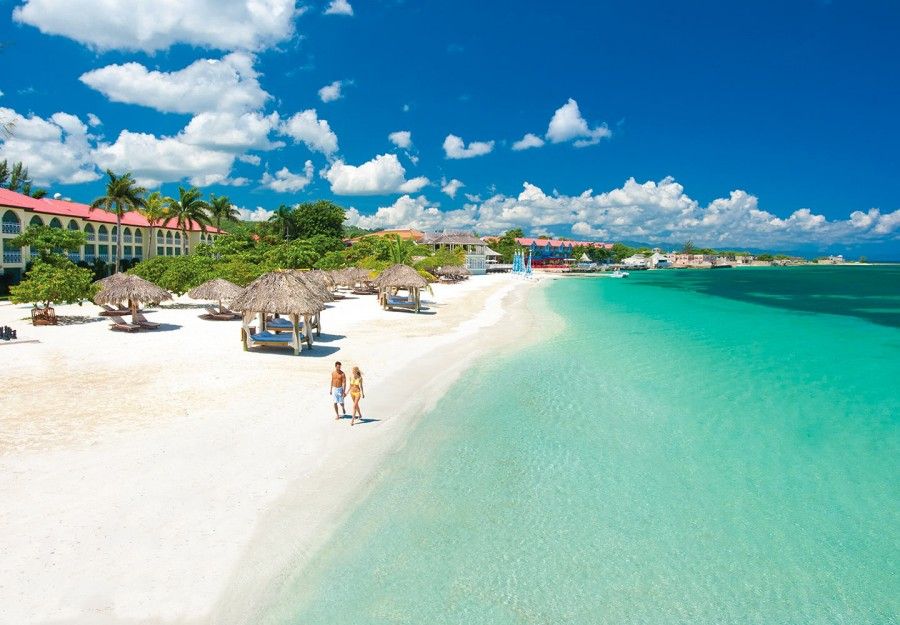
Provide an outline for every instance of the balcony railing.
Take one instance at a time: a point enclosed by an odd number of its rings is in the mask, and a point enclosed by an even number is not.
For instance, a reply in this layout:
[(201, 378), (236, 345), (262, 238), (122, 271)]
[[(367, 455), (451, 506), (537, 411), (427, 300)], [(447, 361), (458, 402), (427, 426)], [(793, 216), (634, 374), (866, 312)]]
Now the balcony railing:
[(110, 255), (101, 253), (98, 256), (99, 259), (105, 262), (108, 262), (109, 260), (109, 256)]
[(93, 233), (86, 233), (86, 241), (89, 242), (95, 242), (96, 240), (96, 235)]
[(81, 260), (81, 256), (79, 253), (75, 252), (71, 252), (69, 253), (68, 254), (68, 258), (73, 262), (78, 262)]
[(102, 234), (98, 235), (98, 240), (101, 242), (108, 242), (109, 240), (109, 236), (105, 234)]
[(3, 262), (6, 264), (17, 264), (22, 262), (22, 255), (21, 251), (3, 251)]
[(84, 261), (89, 263), (93, 263), (96, 259), (96, 254), (86, 253), (84, 256)]
[(21, 233), (21, 224), (17, 222), (2, 222), (2, 234), (17, 234)]
[(130, 244), (134, 241), (132, 235), (123, 235), (123, 240), (125, 244)]

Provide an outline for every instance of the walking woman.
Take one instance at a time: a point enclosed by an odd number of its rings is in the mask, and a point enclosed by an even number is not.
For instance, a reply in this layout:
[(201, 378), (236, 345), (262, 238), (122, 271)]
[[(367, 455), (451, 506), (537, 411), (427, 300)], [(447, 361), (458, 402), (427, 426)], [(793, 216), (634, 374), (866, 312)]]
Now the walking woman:
[(363, 382), (363, 378), (359, 367), (353, 366), (349, 386), (350, 393), (353, 403), (353, 412), (350, 425), (353, 426), (357, 418), (362, 420), (362, 416), (359, 404), (360, 399), (365, 397)]

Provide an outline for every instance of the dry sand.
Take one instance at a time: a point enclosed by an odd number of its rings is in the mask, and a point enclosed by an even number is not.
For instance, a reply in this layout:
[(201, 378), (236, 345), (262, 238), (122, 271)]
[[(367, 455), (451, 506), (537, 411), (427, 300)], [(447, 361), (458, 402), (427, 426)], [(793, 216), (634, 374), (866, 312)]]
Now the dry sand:
[[(185, 298), (147, 314), (163, 328), (131, 335), (111, 332), (93, 305), (58, 307), (65, 326), (33, 328), (21, 321), (28, 307), (0, 304), (0, 325), (15, 325), (21, 337), (39, 342), (0, 346), (2, 415), (0, 419), (0, 624), (204, 623), (251, 623), (261, 600), (287, 576), (299, 569), (371, 482), (381, 461), (401, 444), (410, 428), (474, 359), (533, 333), (535, 321), (524, 302), (529, 283), (506, 276), (484, 276), (456, 285), (436, 285), (427, 315), (382, 312), (371, 296), (338, 301), (322, 314), (324, 333), (313, 351), (297, 357), (284, 350), (245, 353), (239, 343), (239, 322), (201, 321), (202, 306)], [(366, 375), (364, 415), (373, 419), (350, 429), (348, 418), (335, 422), (328, 394), (330, 368), (338, 358), (348, 368), (358, 363)]]

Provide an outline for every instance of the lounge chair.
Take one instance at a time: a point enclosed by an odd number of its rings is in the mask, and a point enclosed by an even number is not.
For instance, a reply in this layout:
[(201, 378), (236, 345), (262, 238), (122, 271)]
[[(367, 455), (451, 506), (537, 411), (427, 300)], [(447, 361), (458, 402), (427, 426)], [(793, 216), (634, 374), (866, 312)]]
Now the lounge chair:
[[(274, 333), (266, 331), (250, 335), (251, 341), (261, 344), (286, 345), (289, 345), (293, 343), (293, 337), (291, 334), (281, 333)], [(300, 337), (302, 343), (303, 338), (302, 333)]]
[(110, 316), (112, 323), (110, 329), (115, 331), (134, 332), (141, 330), (141, 325), (130, 323), (120, 316)]
[[(266, 327), (276, 333), (283, 332), (288, 332), (293, 330), (293, 325), (289, 319), (279, 317), (266, 320)], [(298, 328), (303, 329), (303, 321), (301, 320), (298, 324)]]
[(157, 329), (161, 326), (159, 323), (151, 322), (145, 318), (144, 314), (138, 312), (133, 315), (133, 318), (141, 328), (150, 329)]
[(206, 319), (213, 320), (233, 320), (239, 316), (231, 310), (221, 311), (213, 307), (206, 307), (207, 314), (200, 316)]

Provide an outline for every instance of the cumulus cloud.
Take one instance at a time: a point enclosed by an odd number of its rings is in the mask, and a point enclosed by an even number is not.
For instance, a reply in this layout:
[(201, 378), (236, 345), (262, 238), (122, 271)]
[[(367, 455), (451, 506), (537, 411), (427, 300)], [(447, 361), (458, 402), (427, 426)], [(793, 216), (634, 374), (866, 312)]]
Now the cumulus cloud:
[(404, 130), (402, 131), (397, 131), (393, 132), (388, 135), (389, 140), (397, 147), (403, 149), (408, 149), (412, 146), (411, 133), (410, 131)]
[(311, 150), (330, 156), (338, 150), (338, 139), (336, 135), (331, 129), (329, 123), (323, 119), (319, 119), (315, 109), (309, 109), (295, 114), (285, 121), (280, 128), (281, 133), (292, 138), (297, 142), (302, 142)]
[(493, 150), (495, 142), (493, 140), (485, 142), (481, 141), (473, 141), (466, 145), (461, 137), (450, 134), (444, 139), (443, 148), (447, 159), (462, 159), (471, 158), (487, 154)]
[(245, 221), (261, 222), (266, 221), (273, 216), (274, 211), (265, 209), (265, 208), (258, 206), (253, 210), (241, 207), (237, 208), (240, 220)]
[(521, 227), (532, 232), (549, 231), (573, 236), (619, 240), (634, 239), (661, 243), (691, 240), (702, 245), (767, 247), (804, 244), (854, 243), (900, 239), (900, 209), (886, 214), (874, 208), (866, 212), (855, 211), (846, 219), (829, 220), (807, 208), (801, 208), (783, 218), (760, 208), (756, 197), (738, 189), (704, 206), (686, 194), (681, 184), (671, 178), (640, 183), (631, 178), (621, 187), (597, 195), (590, 189), (577, 196), (545, 193), (541, 188), (526, 182), (517, 197), (497, 194), (482, 201), (474, 197), (459, 210), (443, 211), (421, 198), (400, 198), (393, 205), (381, 208), (373, 215), (353, 214), (350, 219), (363, 227), (391, 228), (412, 225), (434, 229), (475, 229), (486, 232), (498, 232), (514, 227)]
[(185, 142), (181, 137), (158, 137), (152, 134), (123, 130), (114, 143), (100, 143), (93, 152), (96, 163), (102, 168), (108, 168), (117, 171), (132, 171), (136, 179), (146, 186), (155, 186), (163, 182), (178, 181), (188, 177), (191, 184), (198, 186), (229, 182), (228, 177), (236, 156), (233, 152), (214, 150)]
[(291, 173), (287, 167), (283, 167), (272, 176), (268, 172), (264, 172), (261, 182), (264, 187), (271, 189), (277, 192), (295, 192), (303, 189), (312, 181), (314, 170), (313, 164), (311, 160), (306, 160), (303, 173)]
[(33, 115), (26, 117), (9, 108), (0, 107), (0, 119), (14, 123), (14, 131), (10, 137), (0, 136), (0, 158), (13, 162), (20, 161), (26, 165), (34, 181), (40, 185), (48, 185), (54, 182), (72, 184), (93, 181), (100, 177), (92, 160), (90, 143), (92, 138), (88, 133), (88, 128), (78, 117), (64, 112), (55, 113), (46, 119)]
[(407, 180), (405, 176), (406, 171), (395, 154), (382, 154), (359, 166), (349, 165), (340, 160), (333, 163), (330, 168), (323, 171), (322, 175), (331, 185), (332, 192), (339, 195), (376, 195), (396, 193), (415, 193), (430, 182), (423, 176)]
[(605, 124), (591, 128), (583, 117), (576, 101), (570, 98), (567, 103), (556, 110), (549, 124), (546, 135), (547, 139), (554, 143), (559, 143), (574, 140), (575, 147), (584, 147), (596, 144), (603, 138), (611, 136), (611, 132)]
[(323, 13), (329, 15), (342, 15), (353, 16), (354, 14), (353, 9), (348, 0), (331, 0)]
[(181, 138), (185, 143), (215, 149), (240, 152), (250, 149), (266, 150), (282, 147), (284, 142), (271, 142), (268, 134), (280, 124), (277, 112), (266, 116), (259, 113), (246, 113), (240, 114), (228, 113), (208, 112), (195, 115), (181, 133)]
[(211, 2), (207, 0), (188, 0), (168, 1), (163, 4), (138, 0), (27, 0), (13, 10), (13, 20), (38, 28), (43, 34), (61, 35), (98, 50), (140, 50), (150, 53), (181, 43), (200, 47), (229, 50), (260, 50), (292, 37), (294, 31), (294, 19), (304, 10), (297, 7), (297, 0), (231, 0), (227, 2)]
[(194, 113), (213, 111), (245, 112), (260, 109), (271, 97), (259, 84), (253, 56), (242, 52), (236, 52), (219, 59), (200, 59), (177, 71), (167, 72), (152, 70), (136, 62), (110, 65), (80, 75), (81, 82), (102, 93), (112, 101), (147, 106), (163, 112)]
[(544, 140), (532, 133), (526, 133), (523, 138), (517, 141), (512, 144), (512, 150), (519, 151), (526, 150), (532, 148), (538, 148), (544, 146)]
[(87, 113), (88, 124), (92, 127), (97, 127), (102, 125), (102, 122), (98, 116), (92, 113)]
[(325, 86), (324, 86), (318, 90), (318, 94), (322, 102), (325, 103), (331, 102), (340, 99), (342, 96), (342, 86), (343, 84), (341, 80), (337, 80)]
[(465, 186), (463, 182), (457, 179), (452, 179), (448, 181), (445, 179), (441, 179), (441, 191), (450, 197), (455, 198), (457, 192), (461, 188)]
[(243, 154), (238, 156), (238, 160), (245, 163), (256, 166), (260, 165), (261, 161), (261, 157), (257, 155), (249, 154)]

